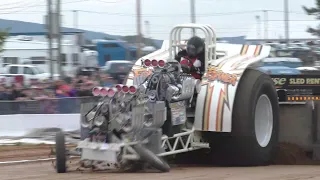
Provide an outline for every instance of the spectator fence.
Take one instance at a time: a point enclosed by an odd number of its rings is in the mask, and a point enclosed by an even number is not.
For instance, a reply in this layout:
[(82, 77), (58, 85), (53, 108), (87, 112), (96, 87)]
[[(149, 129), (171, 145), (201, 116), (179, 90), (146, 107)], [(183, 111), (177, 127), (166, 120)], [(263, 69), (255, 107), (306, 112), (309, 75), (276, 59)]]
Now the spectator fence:
[(91, 105), (95, 103), (98, 99), (95, 97), (72, 97), (68, 98), (63, 98), (49, 99), (37, 100), (15, 101), (0, 101), (0, 115), (24, 114), (73, 114), (80, 113), (81, 107), (81, 105), (85, 104), (89, 104)]

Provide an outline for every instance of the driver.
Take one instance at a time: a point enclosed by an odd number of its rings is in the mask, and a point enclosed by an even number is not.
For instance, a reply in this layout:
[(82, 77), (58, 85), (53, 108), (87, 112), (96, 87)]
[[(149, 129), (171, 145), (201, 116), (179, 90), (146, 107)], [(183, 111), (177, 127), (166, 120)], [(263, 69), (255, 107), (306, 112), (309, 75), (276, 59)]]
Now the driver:
[(194, 36), (188, 40), (187, 47), (186, 49), (181, 51), (176, 55), (175, 59), (181, 63), (183, 69), (188, 69), (189, 73), (196, 79), (201, 79), (202, 75), (204, 71), (204, 62), (205, 44), (203, 40), (199, 37), (198, 36)]

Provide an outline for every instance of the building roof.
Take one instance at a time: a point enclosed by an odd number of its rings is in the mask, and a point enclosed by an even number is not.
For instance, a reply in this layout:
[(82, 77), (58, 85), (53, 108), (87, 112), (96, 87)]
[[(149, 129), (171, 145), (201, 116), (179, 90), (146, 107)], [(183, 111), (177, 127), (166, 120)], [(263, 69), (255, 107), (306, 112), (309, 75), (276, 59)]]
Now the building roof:
[[(11, 36), (12, 35), (43, 35), (47, 34), (47, 32), (46, 25), (37, 23), (28, 22), (12, 20), (0, 19), (0, 29), (8, 29)], [(61, 31), (62, 33), (66, 34), (70, 33), (71, 34), (83, 32), (81, 30), (70, 28), (62, 28)]]
[[(36, 23), (21, 21), (16, 20), (12, 20), (0, 19), (0, 30), (7, 29), (9, 29), (9, 35), (11, 36), (24, 35), (30, 35), (28, 36), (37, 35), (45, 35), (47, 34), (47, 30), (45, 24)], [(116, 35), (112, 35), (100, 32), (97, 32), (79, 29), (62, 27), (61, 32), (64, 34), (68, 34), (83, 33), (85, 38), (85, 39), (89, 40), (100, 39), (105, 39), (103, 38), (119, 40), (123, 37), (122, 36)], [(162, 44), (162, 40), (154, 40), (154, 43), (160, 48)]]
[[(28, 22), (13, 20), (0, 19), (0, 29), (8, 29), (9, 31), (9, 36), (26, 35), (46, 35), (47, 33), (46, 25), (37, 23)], [(90, 31), (72, 28), (61, 27), (61, 33), (66, 34), (84, 33), (85, 38), (89, 40), (96, 39), (110, 38), (115, 39), (120, 39), (121, 37), (122, 36), (110, 35), (105, 33), (97, 32)]]
[[(5, 42), (3, 49), (4, 50), (24, 50), (29, 49), (27, 50), (36, 49), (48, 49), (48, 44), (47, 42), (37, 41), (22, 41), (14, 39), (7, 39)], [(62, 46), (72, 46), (72, 44), (67, 44), (63, 43)], [(57, 43), (53, 43), (53, 48), (57, 47)]]

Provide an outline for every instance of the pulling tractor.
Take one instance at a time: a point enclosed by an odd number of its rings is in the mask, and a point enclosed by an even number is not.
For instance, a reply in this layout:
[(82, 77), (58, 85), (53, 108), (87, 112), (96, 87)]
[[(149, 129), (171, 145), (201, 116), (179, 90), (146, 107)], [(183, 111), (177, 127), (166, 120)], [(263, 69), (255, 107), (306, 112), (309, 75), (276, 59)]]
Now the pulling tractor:
[[(136, 62), (123, 85), (118, 84), (111, 88), (103, 87), (97, 87), (93, 88), (93, 95), (102, 97), (98, 103), (84, 115), (81, 121), (81, 133), (82, 139), (75, 149), (66, 149), (64, 134), (60, 131), (56, 136), (56, 169), (59, 174), (67, 172), (66, 160), (70, 156), (80, 156), (80, 167), (98, 170), (115, 170), (134, 171), (147, 167), (151, 167), (163, 172), (168, 172), (171, 168), (163, 157), (183, 153), (195, 153), (198, 157), (205, 155), (207, 160), (225, 165), (248, 166), (269, 165), (276, 153), (279, 141), (280, 113), (277, 90), (274, 85), (274, 81), (267, 75), (251, 67), (250, 65), (269, 56), (270, 46), (260, 46), (225, 44), (217, 44), (215, 31), (209, 25), (193, 24), (182, 24), (174, 27), (171, 32), (169, 41), (165, 41), (161, 49), (140, 59)], [(205, 72), (201, 79), (195, 79), (189, 74), (183, 71), (180, 65), (174, 58), (178, 51), (186, 47), (186, 42), (181, 39), (183, 29), (190, 29), (204, 33), (205, 49)], [(216, 58), (217, 52), (222, 52), (226, 55), (220, 59)]]

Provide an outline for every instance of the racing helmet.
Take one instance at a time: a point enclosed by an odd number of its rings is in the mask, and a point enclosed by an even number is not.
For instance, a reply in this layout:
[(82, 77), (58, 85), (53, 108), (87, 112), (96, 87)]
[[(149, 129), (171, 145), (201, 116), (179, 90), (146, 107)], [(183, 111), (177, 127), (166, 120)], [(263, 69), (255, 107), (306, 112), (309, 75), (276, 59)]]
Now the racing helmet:
[(204, 41), (199, 37), (197, 36), (193, 36), (195, 37), (190, 38), (187, 43), (187, 47), (186, 49), (188, 56), (192, 57), (196, 57), (196, 56), (204, 51), (205, 45)]

